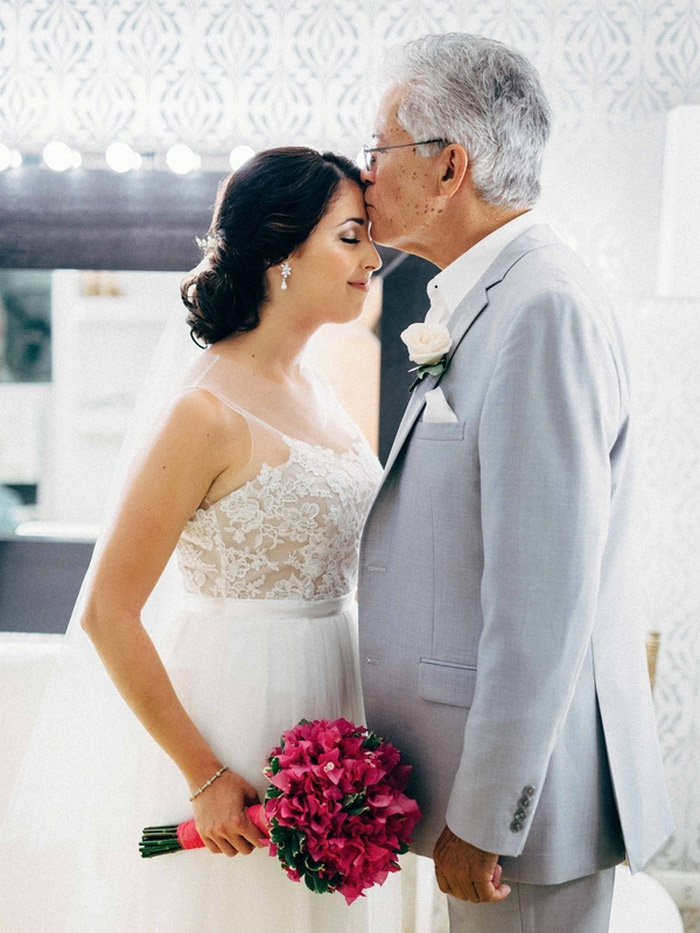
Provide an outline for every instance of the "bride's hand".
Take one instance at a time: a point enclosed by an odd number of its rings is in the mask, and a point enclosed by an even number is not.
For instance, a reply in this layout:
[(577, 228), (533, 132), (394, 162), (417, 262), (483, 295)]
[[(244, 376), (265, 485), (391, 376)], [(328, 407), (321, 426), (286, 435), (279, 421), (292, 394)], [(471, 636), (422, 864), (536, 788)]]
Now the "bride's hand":
[(267, 845), (267, 840), (251, 822), (246, 812), (246, 807), (259, 802), (258, 795), (254, 787), (238, 774), (227, 770), (193, 801), (193, 806), (196, 828), (207, 848), (214, 853), (222, 853), (231, 857), (238, 853), (249, 854), (255, 849)]

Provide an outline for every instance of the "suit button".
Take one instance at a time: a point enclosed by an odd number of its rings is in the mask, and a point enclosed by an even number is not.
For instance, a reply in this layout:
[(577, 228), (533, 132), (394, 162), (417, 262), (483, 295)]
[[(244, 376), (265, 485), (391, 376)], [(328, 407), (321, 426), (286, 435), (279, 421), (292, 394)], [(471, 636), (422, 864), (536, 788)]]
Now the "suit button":
[(523, 796), (530, 797), (534, 796), (536, 790), (534, 786), (528, 785), (523, 789), (522, 794)]
[(515, 818), (510, 825), (510, 830), (515, 833), (520, 832), (522, 828), (523, 823)]
[(519, 808), (520, 807), (526, 808), (530, 806), (531, 802), (531, 801), (530, 797), (524, 796), (518, 801)]
[(523, 821), (526, 819), (527, 815), (526, 811), (522, 808), (519, 808), (514, 815), (516, 821)]

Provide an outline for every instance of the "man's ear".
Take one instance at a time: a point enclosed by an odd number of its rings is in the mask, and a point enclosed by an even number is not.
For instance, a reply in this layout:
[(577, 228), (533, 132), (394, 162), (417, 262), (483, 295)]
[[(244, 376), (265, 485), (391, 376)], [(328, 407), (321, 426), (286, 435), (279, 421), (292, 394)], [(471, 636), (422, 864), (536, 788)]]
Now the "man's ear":
[(440, 186), (442, 196), (451, 196), (459, 190), (466, 176), (469, 164), (469, 160), (465, 149), (460, 144), (451, 144), (442, 151)]

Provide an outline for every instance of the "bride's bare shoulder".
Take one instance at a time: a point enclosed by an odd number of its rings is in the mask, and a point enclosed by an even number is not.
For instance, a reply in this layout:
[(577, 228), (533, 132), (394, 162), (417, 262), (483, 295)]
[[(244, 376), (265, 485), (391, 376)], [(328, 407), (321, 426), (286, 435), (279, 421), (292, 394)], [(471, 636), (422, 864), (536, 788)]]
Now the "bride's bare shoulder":
[(229, 439), (233, 436), (247, 434), (248, 430), (245, 417), (208, 389), (200, 386), (184, 389), (172, 402), (165, 414), (165, 418), (170, 427), (183, 430), (191, 436), (208, 437), (211, 442)]

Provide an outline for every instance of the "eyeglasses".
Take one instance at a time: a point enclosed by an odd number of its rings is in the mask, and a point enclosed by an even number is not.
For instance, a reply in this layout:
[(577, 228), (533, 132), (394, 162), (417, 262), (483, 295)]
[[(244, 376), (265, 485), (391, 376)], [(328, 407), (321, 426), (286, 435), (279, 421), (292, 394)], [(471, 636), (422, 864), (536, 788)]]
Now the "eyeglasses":
[(448, 144), (448, 140), (440, 138), (386, 146), (371, 147), (363, 146), (362, 153), (366, 170), (371, 171), (375, 160), (373, 154), (393, 149), (418, 146), (436, 143)]

